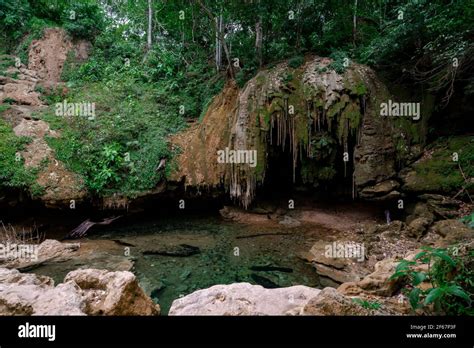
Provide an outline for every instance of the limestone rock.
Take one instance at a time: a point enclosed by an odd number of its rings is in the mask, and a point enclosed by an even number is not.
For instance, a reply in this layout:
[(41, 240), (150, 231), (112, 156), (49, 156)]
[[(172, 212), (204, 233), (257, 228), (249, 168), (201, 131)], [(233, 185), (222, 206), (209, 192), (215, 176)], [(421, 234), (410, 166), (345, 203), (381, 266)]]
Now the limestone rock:
[[(312, 263), (320, 277), (321, 285), (336, 287), (345, 282), (357, 281), (370, 272), (364, 267), (363, 261), (365, 261), (364, 255), (357, 255), (353, 258), (339, 257), (335, 257), (338, 255), (326, 255), (326, 249), (329, 247), (333, 248), (333, 242), (327, 241), (319, 241), (313, 245), (307, 256), (307, 260)], [(348, 244), (347, 243), (339, 242), (339, 244)], [(348, 245), (356, 245), (355, 243), (351, 243)]]
[[(383, 298), (371, 296), (369, 297), (354, 298), (342, 294), (334, 288), (325, 288), (315, 297), (309, 301), (300, 314), (305, 315), (321, 315), (325, 316), (344, 315), (365, 315), (379, 315), (408, 314), (409, 310), (407, 302), (401, 302), (394, 298)], [(361, 304), (356, 302), (357, 299), (363, 300), (372, 305), (377, 304), (379, 308), (366, 308)]]
[(8, 83), (3, 86), (3, 93), (1, 94), (0, 101), (1, 102), (7, 98), (15, 100), (17, 103), (21, 104), (37, 106), (42, 105), (42, 103), (39, 98), (39, 93), (35, 92), (33, 86), (27, 82), (20, 80), (23, 82)]
[(395, 271), (395, 269), (398, 263), (392, 259), (388, 258), (376, 263), (374, 272), (368, 275), (360, 281), (356, 282), (348, 282), (341, 285), (338, 289), (341, 293), (348, 295), (358, 295), (362, 292), (375, 295), (388, 297), (393, 295), (398, 289), (400, 285), (400, 279), (389, 280), (389, 279)]
[(468, 227), (461, 222), (457, 220), (453, 219), (449, 219), (436, 222), (431, 228), (432, 231), (438, 234), (444, 238), (437, 242), (437, 245), (443, 247), (465, 240), (470, 240), (474, 239), (474, 230)]
[(129, 272), (109, 272), (105, 270), (99, 270), (89, 269), (70, 272), (65, 278), (65, 282), (54, 287), (54, 281), (49, 277), (32, 274), (25, 274), (13, 269), (0, 268), (0, 315), (155, 315), (159, 314), (159, 308), (139, 287), (134, 275)]
[(37, 246), (37, 255), (36, 259), (24, 259), (18, 258), (5, 260), (4, 263), (0, 262), (0, 267), (15, 268), (22, 270), (32, 268), (45, 262), (62, 262), (68, 260), (73, 257), (75, 253), (80, 247), (80, 243), (63, 243), (56, 240), (47, 239), (45, 240)]
[(406, 232), (407, 236), (416, 238), (418, 239), (422, 237), (425, 233), (432, 222), (433, 221), (425, 217), (420, 217), (415, 219), (409, 224)]
[(80, 287), (82, 295), (84, 296), (86, 304), (85, 312), (90, 315), (159, 315), (160, 309), (143, 291), (139, 286), (138, 282), (134, 274), (130, 272), (110, 272), (106, 270), (88, 269), (71, 271), (65, 278), (65, 282), (74, 282)]
[(55, 287), (52, 279), (48, 277), (31, 274), (23, 274), (16, 270), (12, 270), (0, 268), (0, 315), (84, 315), (83, 310), (85, 306), (84, 302), (79, 292), (79, 288), (74, 283), (65, 284), (61, 284)]
[(296, 314), (310, 299), (319, 294), (320, 290), (304, 286), (294, 286), (286, 288), (266, 289), (258, 285), (252, 285), (248, 283), (236, 283), (228, 285), (216, 285), (206, 289), (196, 291), (182, 298), (176, 299), (173, 303), (168, 315), (283, 315)]
[(409, 211), (411, 211), (410, 215), (406, 218), (406, 223), (409, 224), (414, 220), (417, 218), (422, 217), (426, 218), (433, 221), (434, 219), (434, 215), (429, 208), (428, 204), (427, 204), (423, 202), (417, 202), (414, 207)]
[(302, 314), (305, 315), (321, 315), (325, 316), (336, 315), (369, 315), (373, 313), (369, 310), (364, 308), (356, 303), (350, 298), (340, 293), (335, 288), (326, 288), (321, 291), (319, 295), (310, 300), (303, 309)]
[(460, 213), (460, 208), (461, 202), (446, 196), (437, 194), (425, 194), (418, 196), (421, 200), (425, 201), (430, 211), (434, 214), (436, 218), (441, 219), (450, 219), (458, 217)]
[[(372, 186), (368, 186), (363, 188), (360, 193), (360, 197), (366, 199), (375, 198), (388, 197), (388, 195), (400, 186), (398, 182), (394, 180), (387, 180), (376, 184)], [(392, 194), (389, 198), (394, 198)]]
[(301, 222), (294, 218), (287, 215), (286, 214), (280, 222), (279, 220), (279, 224), (283, 225), (290, 228), (295, 227), (297, 227), (301, 225)]

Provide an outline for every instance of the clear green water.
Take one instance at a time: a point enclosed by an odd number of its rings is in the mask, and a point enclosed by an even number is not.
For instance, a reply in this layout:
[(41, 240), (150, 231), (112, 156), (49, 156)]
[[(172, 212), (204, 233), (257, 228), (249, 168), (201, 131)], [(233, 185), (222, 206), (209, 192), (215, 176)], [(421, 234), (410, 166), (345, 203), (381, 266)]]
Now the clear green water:
[[(148, 221), (120, 226), (111, 226), (99, 232), (90, 232), (89, 240), (112, 239), (131, 244), (129, 253), (134, 261), (134, 272), (137, 276), (143, 289), (160, 305), (163, 314), (167, 314), (173, 300), (197, 290), (220, 284), (228, 284), (236, 282), (246, 282), (263, 285), (267, 287), (277, 286), (284, 287), (295, 285), (305, 285), (318, 288), (319, 282), (314, 268), (300, 257), (301, 252), (307, 252), (321, 235), (331, 232), (321, 227), (313, 225), (304, 225), (294, 228), (289, 228), (275, 223), (251, 225), (223, 221), (220, 217), (161, 218), (157, 221)], [(184, 257), (153, 255), (143, 255), (143, 250), (158, 248), (172, 248), (181, 244), (185, 244), (199, 247), (201, 253)], [(68, 271), (78, 266), (87, 268), (87, 264), (74, 264), (69, 261), (63, 264), (46, 265), (35, 272), (49, 275), (60, 281)], [(277, 269), (262, 270), (259, 266), (281, 267)], [(266, 234), (261, 236), (250, 238), (244, 237), (257, 234)]]

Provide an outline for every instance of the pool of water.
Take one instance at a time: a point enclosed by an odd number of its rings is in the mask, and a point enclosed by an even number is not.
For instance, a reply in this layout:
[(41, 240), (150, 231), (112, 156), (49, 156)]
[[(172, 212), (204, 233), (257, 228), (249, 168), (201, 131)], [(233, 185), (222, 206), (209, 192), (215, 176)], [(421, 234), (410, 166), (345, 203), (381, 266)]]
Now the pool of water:
[[(107, 227), (98, 231), (91, 232), (88, 238), (93, 244), (106, 240), (115, 240), (119, 249), (129, 253), (134, 262), (133, 271), (138, 278), (141, 286), (160, 306), (163, 314), (167, 314), (173, 300), (197, 290), (220, 284), (228, 284), (238, 282), (248, 282), (270, 288), (296, 285), (319, 286), (318, 277), (313, 267), (301, 257), (301, 253), (307, 252), (315, 242), (330, 231), (318, 225), (303, 225), (291, 228), (274, 223), (244, 224), (225, 221), (218, 216), (179, 218), (163, 218)], [(46, 265), (36, 270), (37, 273), (49, 275), (60, 281), (68, 271), (80, 267), (96, 266), (91, 257), (89, 262)], [(172, 254), (184, 250), (192, 251), (189, 256), (147, 254), (156, 251)]]

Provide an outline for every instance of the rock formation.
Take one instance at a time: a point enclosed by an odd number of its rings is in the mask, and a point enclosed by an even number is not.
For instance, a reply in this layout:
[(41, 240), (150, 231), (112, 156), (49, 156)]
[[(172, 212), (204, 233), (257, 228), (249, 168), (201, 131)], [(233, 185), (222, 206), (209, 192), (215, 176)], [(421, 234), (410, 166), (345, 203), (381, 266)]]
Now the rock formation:
[(0, 268), (0, 315), (159, 315), (160, 311), (159, 306), (152, 301), (139, 287), (135, 276), (129, 272), (111, 272), (104, 270), (87, 269), (70, 272), (62, 283), (55, 287), (52, 278), (31, 274), (25, 274), (13, 269)]

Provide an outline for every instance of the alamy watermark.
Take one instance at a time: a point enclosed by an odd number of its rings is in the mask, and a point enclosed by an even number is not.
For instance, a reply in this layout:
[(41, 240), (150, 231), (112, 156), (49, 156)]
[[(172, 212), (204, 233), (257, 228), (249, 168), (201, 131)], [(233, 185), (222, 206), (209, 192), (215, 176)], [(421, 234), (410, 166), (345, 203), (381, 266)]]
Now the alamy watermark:
[(406, 117), (410, 117), (414, 120), (419, 120), (421, 116), (420, 111), (420, 103), (410, 102), (405, 103), (395, 102), (389, 99), (388, 102), (380, 103), (380, 115), (385, 117), (390, 116), (395, 117), (399, 116)]
[(56, 103), (55, 106), (56, 110), (55, 111), (56, 116), (74, 116), (85, 117), (89, 120), (95, 120), (95, 103), (93, 102), (69, 103), (66, 99), (61, 103)]
[(249, 166), (253, 168), (257, 166), (257, 150), (233, 150), (226, 147), (225, 150), (218, 150), (217, 153), (218, 157), (217, 159), (218, 163), (230, 163), (237, 164), (244, 163), (249, 164)]
[(7, 260), (38, 261), (38, 250), (39, 244), (27, 244), (13, 243), (7, 242), (5, 243), (0, 243), (0, 259)]
[(324, 254), (326, 258), (340, 258), (355, 259), (359, 262), (365, 261), (365, 248), (363, 243), (358, 243), (350, 241), (348, 242), (334, 242), (330, 244), (325, 245), (325, 254)]

